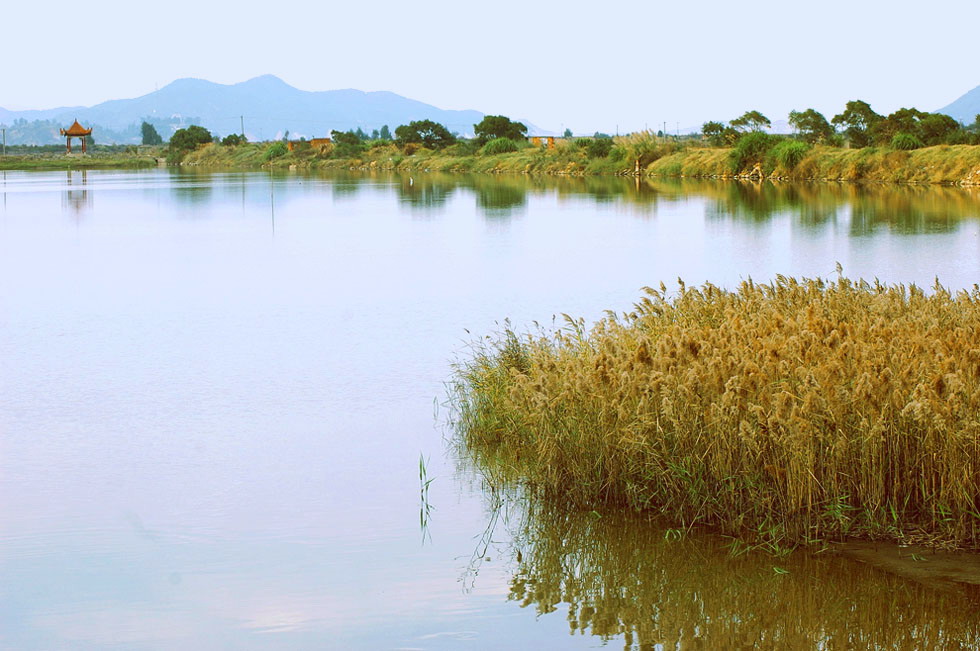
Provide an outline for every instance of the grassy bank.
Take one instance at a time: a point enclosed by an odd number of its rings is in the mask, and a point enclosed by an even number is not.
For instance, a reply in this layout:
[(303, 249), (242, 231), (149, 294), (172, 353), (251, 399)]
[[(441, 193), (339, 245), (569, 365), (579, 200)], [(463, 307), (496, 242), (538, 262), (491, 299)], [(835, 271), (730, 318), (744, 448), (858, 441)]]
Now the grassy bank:
[(794, 142), (797, 147), (778, 149), (778, 145), (755, 152), (741, 152), (736, 148), (714, 149), (688, 148), (657, 160), (644, 169), (647, 174), (663, 176), (714, 177), (729, 178), (756, 174), (766, 178), (793, 180), (817, 180), (980, 185), (980, 146), (964, 145), (943, 145), (908, 151), (874, 147), (851, 149), (821, 146), (812, 147)]
[(632, 171), (633, 165), (625, 160), (606, 157), (590, 159), (584, 149), (566, 142), (552, 150), (541, 147), (522, 146), (518, 151), (492, 155), (480, 154), (465, 144), (452, 146), (442, 150), (404, 148), (389, 144), (373, 147), (364, 151), (357, 158), (339, 158), (320, 154), (309, 148), (283, 152), (268, 143), (248, 143), (233, 147), (214, 144), (204, 146), (186, 155), (182, 160), (181, 165), (223, 168), (246, 167), (254, 168), (311, 170), (350, 169), (492, 173), (534, 173), (579, 175), (622, 174)]
[(980, 548), (980, 290), (953, 295), (940, 287), (928, 295), (915, 288), (781, 278), (770, 286), (745, 282), (734, 293), (713, 287), (683, 288), (672, 300), (662, 290), (650, 290), (629, 315), (606, 317), (587, 332), (579, 321), (556, 333), (521, 337), (507, 331), (475, 351), (473, 358), (459, 365), (454, 386), (458, 440), (463, 451), (500, 481), (525, 484), (578, 505), (617, 504), (660, 512), (680, 525), (705, 524), (745, 539), (781, 544), (860, 538), (885, 539)]
[[(882, 147), (855, 149), (809, 145), (803, 142), (766, 134), (747, 134), (731, 148), (709, 148), (698, 140), (676, 141), (642, 133), (600, 141), (596, 139), (558, 140), (554, 149), (515, 142), (516, 151), (492, 154), (465, 140), (440, 150), (378, 142), (361, 147), (354, 157), (338, 157), (336, 152), (314, 150), (303, 142), (290, 152), (283, 143), (247, 143), (233, 146), (211, 143), (168, 159), (183, 166), (222, 169), (372, 170), (569, 175), (574, 176), (609, 175), (632, 175), (665, 177), (766, 178), (774, 180), (816, 180), (964, 185), (980, 185), (980, 145), (943, 145), (906, 151)], [(54, 154), (0, 157), (0, 169), (85, 169), (146, 167), (156, 165), (155, 159), (168, 155), (165, 148), (154, 152), (139, 154), (115, 150), (82, 156)]]
[(287, 151), (273, 143), (251, 143), (237, 146), (207, 145), (184, 156), (182, 165), (219, 168), (318, 169), (346, 169), (574, 175), (638, 175), (734, 178), (752, 176), (775, 179), (891, 182), (971, 185), (980, 183), (980, 146), (944, 145), (908, 151), (883, 148), (848, 149), (807, 145), (801, 142), (770, 136), (758, 139), (746, 138), (733, 148), (706, 148), (698, 142), (675, 142), (641, 134), (616, 138), (604, 156), (594, 155), (588, 146), (560, 140), (555, 148), (523, 146), (516, 151), (498, 154), (481, 153), (465, 142), (438, 151), (385, 144), (364, 149), (356, 158), (338, 158), (306, 148)]
[(117, 153), (105, 154), (95, 153), (93, 154), (68, 156), (60, 154), (28, 155), (24, 156), (16, 155), (0, 156), (0, 170), (71, 170), (94, 169), (136, 169), (154, 167), (158, 165), (154, 156), (128, 153)]

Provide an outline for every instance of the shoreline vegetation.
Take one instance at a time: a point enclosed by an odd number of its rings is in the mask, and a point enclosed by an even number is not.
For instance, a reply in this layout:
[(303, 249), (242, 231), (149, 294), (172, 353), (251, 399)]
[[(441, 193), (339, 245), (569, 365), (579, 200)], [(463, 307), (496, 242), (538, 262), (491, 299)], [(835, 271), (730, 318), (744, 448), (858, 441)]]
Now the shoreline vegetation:
[(362, 131), (332, 131), (329, 139), (276, 142), (255, 148), (243, 136), (229, 135), (217, 144), (209, 132), (194, 125), (173, 135), (167, 162), (206, 167), (252, 166), (293, 169), (344, 169), (581, 175), (676, 176), (802, 180), (884, 181), (968, 185), (980, 184), (980, 116), (968, 127), (947, 116), (903, 108), (885, 117), (874, 112), (867, 103), (855, 99), (829, 122), (814, 109), (790, 112), (789, 121), (796, 133), (792, 137), (770, 134), (771, 121), (758, 111), (749, 111), (727, 123), (706, 122), (699, 134), (682, 138), (648, 130), (615, 137), (596, 132), (592, 137), (576, 138), (567, 129), (562, 137), (527, 137), (527, 126), (504, 116), (487, 116), (475, 126), (473, 138), (462, 138), (429, 119), (398, 126), (393, 136), (386, 125), (369, 136)]
[[(603, 158), (590, 159), (583, 146), (561, 141), (552, 149), (528, 145), (511, 152), (490, 155), (409, 147), (410, 154), (392, 142), (375, 146), (352, 158), (337, 158), (302, 147), (279, 154), (275, 143), (245, 143), (233, 147), (210, 142), (182, 155), (176, 166), (198, 168), (255, 170), (260, 169), (304, 171), (340, 170), (589, 176), (603, 175), (796, 181), (867, 182), (980, 186), (980, 145), (940, 145), (908, 151), (879, 147), (848, 149), (817, 145), (809, 147), (795, 159), (782, 159), (769, 151), (741, 162), (736, 148), (707, 146), (703, 143), (679, 143), (637, 134), (610, 140), (614, 143), (628, 141), (643, 148), (639, 156), (630, 160), (628, 148)], [(164, 150), (147, 152), (112, 152), (70, 156), (52, 153), (0, 156), (0, 170), (128, 169), (158, 167), (168, 153)]]
[(148, 122), (143, 124), (144, 146), (99, 146), (92, 158), (55, 155), (55, 146), (19, 149), (45, 151), (37, 156), (0, 158), (0, 169), (62, 169), (122, 166), (139, 167), (162, 164), (221, 169), (341, 170), (569, 175), (612, 175), (646, 177), (677, 177), (795, 181), (878, 182), (980, 186), (980, 115), (968, 126), (948, 116), (904, 108), (885, 116), (875, 113), (867, 103), (855, 99), (829, 121), (813, 108), (789, 113), (792, 136), (768, 133), (773, 123), (758, 111), (750, 111), (728, 122), (706, 122), (699, 133), (682, 136), (643, 131), (615, 137), (596, 132), (592, 137), (576, 137), (568, 130), (561, 136), (527, 136), (527, 127), (504, 116), (487, 116), (475, 126), (473, 137), (460, 137), (434, 121), (420, 120), (396, 127), (393, 135), (387, 125), (369, 135), (362, 130), (332, 131), (329, 138), (283, 140), (251, 143), (244, 135), (234, 134), (219, 138), (196, 124), (176, 131), (166, 145)]
[[(408, 154), (394, 143), (375, 146), (355, 158), (334, 158), (301, 148), (271, 157), (268, 151), (278, 143), (247, 143), (233, 147), (209, 143), (183, 155), (176, 165), (201, 169), (322, 171), (339, 170), (588, 176), (616, 175), (623, 176), (733, 179), (754, 180), (854, 182), (980, 186), (980, 145), (941, 145), (909, 151), (875, 147), (849, 149), (821, 146), (808, 147), (796, 160), (781, 160), (769, 152), (756, 159), (750, 158), (742, 165), (734, 160), (737, 149), (675, 143), (652, 136), (642, 155), (631, 162), (628, 157), (592, 159), (574, 142), (556, 144), (555, 149), (527, 146), (516, 151), (493, 155), (467, 154), (418, 148)], [(52, 153), (0, 156), (0, 170), (140, 169), (162, 166), (167, 150), (156, 152), (114, 152), (67, 156)], [(633, 135), (622, 139), (643, 140), (642, 136)]]
[(143, 169), (157, 167), (165, 154), (161, 151), (137, 151), (135, 147), (107, 147), (99, 151), (86, 154), (65, 155), (63, 150), (59, 152), (45, 151), (25, 153), (13, 153), (0, 157), (0, 171), (61, 171), (103, 169)]
[(235, 149), (212, 145), (190, 152), (180, 165), (207, 168), (289, 169), (294, 170), (347, 170), (511, 174), (581, 175), (606, 175), (770, 180), (916, 183), (971, 186), (980, 184), (980, 145), (943, 145), (911, 151), (900, 151), (881, 148), (844, 149), (818, 146), (812, 147), (796, 161), (788, 162), (763, 156), (756, 161), (750, 158), (744, 165), (732, 161), (736, 149), (662, 143), (654, 136), (647, 138), (631, 136), (644, 150), (639, 157), (589, 159), (583, 148), (572, 143), (557, 145), (554, 150), (530, 146), (516, 151), (493, 155), (470, 154), (418, 149), (407, 155), (398, 146), (391, 144), (376, 146), (356, 158), (331, 158), (300, 150), (269, 158), (261, 144), (247, 144)]
[(847, 280), (779, 278), (770, 284), (743, 283), (735, 290), (681, 285), (675, 296), (650, 288), (629, 314), (608, 313), (590, 329), (572, 318), (559, 330), (519, 334), (508, 328), (475, 344), (470, 358), (457, 363), (450, 387), (456, 446), (492, 485), (550, 496), (576, 508), (624, 507), (660, 514), (682, 528), (702, 526), (776, 552), (796, 545), (819, 545), (859, 539), (980, 550), (980, 347), (980, 288), (954, 293), (937, 284), (929, 294), (914, 286), (892, 286)]

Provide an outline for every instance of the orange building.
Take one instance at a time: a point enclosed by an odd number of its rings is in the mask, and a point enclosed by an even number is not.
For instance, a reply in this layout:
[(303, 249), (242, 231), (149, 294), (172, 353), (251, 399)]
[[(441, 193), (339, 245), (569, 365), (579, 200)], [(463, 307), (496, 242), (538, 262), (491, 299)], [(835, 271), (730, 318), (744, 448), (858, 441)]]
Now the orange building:
[(555, 149), (555, 136), (531, 136), (530, 139), (532, 146), (542, 146), (543, 140), (546, 144), (547, 149)]
[(60, 129), (60, 134), (66, 137), (66, 153), (70, 154), (72, 151), (71, 142), (72, 138), (80, 138), (82, 143), (82, 154), (86, 153), (86, 137), (92, 135), (92, 128), (84, 129), (76, 119), (72, 125), (67, 129)]

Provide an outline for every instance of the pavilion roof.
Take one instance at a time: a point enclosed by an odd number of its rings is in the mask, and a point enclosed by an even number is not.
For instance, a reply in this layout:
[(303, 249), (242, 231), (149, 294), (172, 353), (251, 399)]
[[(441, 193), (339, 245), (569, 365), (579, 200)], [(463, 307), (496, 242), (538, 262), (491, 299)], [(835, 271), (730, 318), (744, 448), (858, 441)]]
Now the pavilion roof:
[(61, 135), (68, 136), (84, 136), (92, 134), (92, 128), (84, 129), (76, 119), (72, 125), (67, 129), (61, 129)]

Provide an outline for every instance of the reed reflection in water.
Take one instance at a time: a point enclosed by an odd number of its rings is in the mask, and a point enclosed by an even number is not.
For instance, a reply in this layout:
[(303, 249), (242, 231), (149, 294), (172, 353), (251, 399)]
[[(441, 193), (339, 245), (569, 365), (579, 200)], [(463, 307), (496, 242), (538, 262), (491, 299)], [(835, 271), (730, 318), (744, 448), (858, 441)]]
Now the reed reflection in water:
[(541, 616), (565, 609), (570, 634), (591, 634), (607, 642), (621, 638), (624, 649), (963, 649), (980, 647), (980, 625), (976, 616), (980, 600), (966, 589), (938, 590), (832, 554), (820, 555), (799, 551), (778, 558), (758, 551), (734, 555), (727, 539), (702, 533), (667, 530), (652, 518), (632, 512), (571, 512), (565, 505), (533, 498), (524, 503), (520, 516), (510, 519), (512, 575), (509, 598)]

